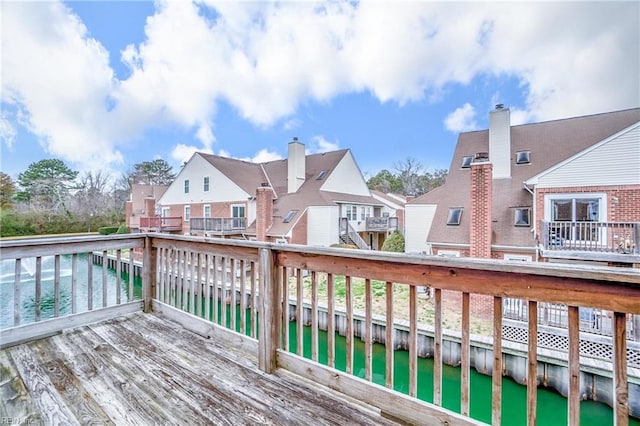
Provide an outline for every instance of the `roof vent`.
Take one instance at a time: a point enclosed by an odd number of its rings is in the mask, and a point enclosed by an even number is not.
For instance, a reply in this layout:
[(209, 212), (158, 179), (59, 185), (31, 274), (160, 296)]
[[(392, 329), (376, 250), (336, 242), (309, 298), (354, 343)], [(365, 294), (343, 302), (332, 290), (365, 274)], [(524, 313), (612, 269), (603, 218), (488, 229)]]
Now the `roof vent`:
[(489, 153), (487, 152), (477, 152), (475, 155), (475, 160), (488, 160), (489, 158)]
[(269, 183), (265, 182), (262, 182), (260, 186), (263, 187), (269, 187)]
[(496, 104), (495, 108), (496, 110), (500, 110), (504, 108), (504, 104), (500, 103), (501, 104)]

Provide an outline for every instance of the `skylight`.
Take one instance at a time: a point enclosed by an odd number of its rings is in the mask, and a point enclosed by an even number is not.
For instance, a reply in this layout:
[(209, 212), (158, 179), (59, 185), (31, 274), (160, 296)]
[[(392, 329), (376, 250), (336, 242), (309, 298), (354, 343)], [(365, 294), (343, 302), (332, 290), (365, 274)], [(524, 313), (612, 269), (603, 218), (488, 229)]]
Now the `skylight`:
[(321, 170), (316, 179), (317, 180), (321, 180), (326, 176), (327, 172), (327, 170)]
[(447, 225), (459, 225), (461, 220), (462, 210), (462, 208), (450, 208), (449, 211), (447, 221)]
[(283, 223), (288, 223), (292, 220), (295, 215), (297, 211), (298, 210), (290, 210), (284, 218), (283, 221)]
[(529, 164), (530, 162), (530, 151), (520, 151), (516, 153), (516, 164)]
[(530, 226), (530, 208), (517, 208), (515, 210), (514, 225), (517, 226), (523, 226), (527, 227)]
[(462, 160), (461, 168), (470, 168), (471, 166), (472, 158), (474, 157), (470, 156), (464, 156)]

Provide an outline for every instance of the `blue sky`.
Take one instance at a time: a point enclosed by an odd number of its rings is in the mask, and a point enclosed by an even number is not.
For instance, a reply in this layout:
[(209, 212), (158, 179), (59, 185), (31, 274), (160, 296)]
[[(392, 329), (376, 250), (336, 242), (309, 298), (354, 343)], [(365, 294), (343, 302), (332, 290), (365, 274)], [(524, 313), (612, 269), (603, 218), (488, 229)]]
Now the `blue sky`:
[(419, 161), (425, 169), (448, 168), (459, 132), (487, 128), (488, 112), (499, 102), (512, 109), (512, 124), (579, 116), (640, 106), (640, 4), (636, 2), (528, 2), (506, 3), (478, 2), (304, 2), (263, 3), (198, 1), (2, 2), (1, 170), (15, 177), (31, 163), (46, 158), (60, 158), (77, 171), (103, 170), (116, 176), (138, 162), (161, 158), (178, 168), (195, 150), (254, 161), (284, 158), (289, 140), (298, 136), (310, 153), (350, 148), (367, 177), (411, 157)]

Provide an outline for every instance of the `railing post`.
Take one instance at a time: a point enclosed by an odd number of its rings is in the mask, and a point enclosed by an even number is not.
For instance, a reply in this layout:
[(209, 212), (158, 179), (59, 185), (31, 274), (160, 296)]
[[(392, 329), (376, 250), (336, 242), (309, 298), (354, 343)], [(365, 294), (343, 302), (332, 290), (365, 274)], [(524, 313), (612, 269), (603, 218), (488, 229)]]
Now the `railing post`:
[(277, 367), (277, 350), (279, 346), (281, 329), (280, 322), (281, 315), (280, 304), (280, 286), (277, 282), (276, 275), (277, 269), (275, 265), (274, 253), (271, 249), (265, 248), (259, 248), (259, 295), (260, 303), (258, 347), (258, 368), (266, 373), (272, 373)]
[(157, 262), (157, 249), (152, 246), (152, 238), (146, 235), (145, 240), (143, 256), (143, 274), (142, 274), (144, 306), (144, 312), (147, 313), (151, 312), (152, 308), (152, 299), (154, 298), (156, 290), (156, 282), (157, 276), (156, 272)]

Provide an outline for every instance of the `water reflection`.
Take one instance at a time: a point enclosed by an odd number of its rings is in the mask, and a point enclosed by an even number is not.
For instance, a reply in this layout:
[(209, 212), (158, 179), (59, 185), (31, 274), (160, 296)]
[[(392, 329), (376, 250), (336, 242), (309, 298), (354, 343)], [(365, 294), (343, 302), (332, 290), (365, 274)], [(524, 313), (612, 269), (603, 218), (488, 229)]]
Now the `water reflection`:
[[(20, 279), (19, 290), (20, 324), (27, 324), (35, 321), (36, 302), (36, 258), (25, 258), (20, 261)], [(16, 262), (12, 258), (1, 261), (0, 284), (0, 328), (6, 328), (14, 325), (15, 284), (15, 272)], [(40, 310), (41, 321), (55, 316), (55, 258), (51, 256), (41, 257)], [(71, 313), (73, 304), (72, 287), (72, 256), (60, 256), (59, 305), (60, 315)], [(89, 307), (89, 276), (88, 259), (86, 254), (77, 255), (77, 279), (75, 299), (76, 312), (86, 312)], [(103, 294), (102, 265), (92, 265), (92, 304), (94, 309), (103, 307)], [(116, 304), (116, 274), (114, 270), (107, 269), (106, 292), (107, 306), (112, 306)], [(128, 275), (122, 273), (120, 287), (121, 303), (129, 302)], [(134, 284), (134, 296), (132, 300), (141, 298), (141, 285), (137, 277)]]

